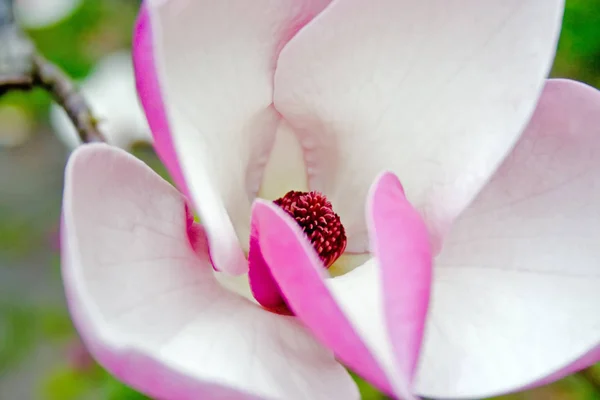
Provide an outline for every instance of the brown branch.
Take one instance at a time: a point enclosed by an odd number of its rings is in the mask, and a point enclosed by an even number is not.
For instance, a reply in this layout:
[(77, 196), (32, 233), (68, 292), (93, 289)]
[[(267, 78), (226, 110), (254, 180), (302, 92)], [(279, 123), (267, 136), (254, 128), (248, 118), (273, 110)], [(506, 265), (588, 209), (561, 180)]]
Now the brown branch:
[(0, 95), (5, 93), (9, 90), (19, 89), (24, 90), (29, 90), (33, 85), (34, 79), (32, 74), (33, 70), (32, 58), (34, 51), (32, 43), (25, 38), (15, 25), (0, 25)]
[(87, 103), (70, 78), (56, 66), (37, 53), (34, 45), (22, 32), (15, 23), (11, 0), (1, 0), (0, 5), (0, 96), (11, 90), (22, 90), (29, 91), (36, 87), (42, 88), (52, 95), (54, 99), (65, 111), (74, 125), (82, 141), (87, 142), (105, 141), (97, 126), (97, 120), (93, 116)]
[(36, 53), (33, 57), (33, 69), (34, 84), (44, 89), (52, 95), (57, 103), (65, 110), (78, 132), (82, 142), (104, 142), (105, 140), (97, 127), (97, 120), (93, 115), (84, 97), (77, 89), (74, 83), (59, 68)]

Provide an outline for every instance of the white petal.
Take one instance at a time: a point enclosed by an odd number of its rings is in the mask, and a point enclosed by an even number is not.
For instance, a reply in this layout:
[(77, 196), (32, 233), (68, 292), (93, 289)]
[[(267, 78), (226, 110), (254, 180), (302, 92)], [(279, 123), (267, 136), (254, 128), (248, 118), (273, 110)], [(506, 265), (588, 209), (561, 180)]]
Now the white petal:
[(300, 191), (308, 191), (306, 172), (303, 156), (303, 153), (297, 138), (290, 126), (283, 120), (278, 128), (274, 145), (267, 164), (265, 168), (260, 188), (259, 195), (261, 198), (273, 200), (283, 196), (288, 192), (293, 190)]
[(600, 91), (569, 81), (549, 81), (529, 127), (514, 150), (470, 208), (458, 220), (448, 236), (437, 262), (428, 330), (418, 383), (419, 392), (427, 397), (458, 398), (480, 398), (529, 386), (566, 366), (600, 344), (600, 266)]
[[(250, 2), (244, 0), (226, 1), (159, 1), (147, 2), (153, 40), (149, 50), (153, 52), (157, 78), (160, 85), (168, 119), (168, 132), (153, 132), (157, 135), (171, 135), (173, 149), (159, 149), (171, 171), (181, 167), (188, 188), (209, 235), (212, 259), (218, 269), (235, 274), (246, 272), (247, 268), (242, 252), (235, 240), (235, 231), (245, 247), (249, 237), (250, 203), (258, 192), (264, 168), (274, 141), (280, 118), (272, 105), (273, 77), (277, 55), (285, 42), (304, 24), (323, 8), (330, 0), (286, 1), (263, 0)], [(148, 69), (154, 68), (141, 61), (136, 67), (141, 93), (147, 85)], [(137, 31), (143, 41), (145, 23), (142, 19)], [(146, 112), (152, 122), (154, 109), (147, 107)], [(144, 52), (136, 52), (136, 57), (145, 58)]]
[(190, 243), (188, 213), (183, 197), (142, 163), (124, 152), (104, 145), (84, 145), (74, 152), (67, 168), (63, 218), (63, 272), (71, 312), (80, 333), (94, 356), (122, 381), (155, 398), (172, 399), (232, 398), (305, 399), (358, 398), (357, 388), (348, 374), (322, 346), (318, 345), (295, 319), (270, 313), (221, 287), (215, 280), (204, 240), (197, 240), (205, 246), (193, 249)]
[(532, 112), (553, 58), (563, 10), (563, 0), (500, 0), (494, 1), (448, 0), (336, 0), (294, 37), (281, 52), (275, 77), (275, 106), (298, 134), (305, 149), (310, 187), (326, 193), (338, 211), (349, 235), (348, 250), (358, 252), (368, 249), (363, 211), (369, 185), (381, 170), (391, 170), (399, 176), (412, 203), (419, 207), (427, 219), (438, 248), (440, 238), (452, 221), (474, 197), (518, 138)]
[(403, 394), (408, 399), (412, 395), (406, 392), (406, 383), (395, 357), (395, 351), (387, 330), (381, 275), (376, 260), (372, 258), (364, 264), (342, 276), (326, 280), (326, 285), (342, 311), (387, 376), (391, 388), (398, 394)]

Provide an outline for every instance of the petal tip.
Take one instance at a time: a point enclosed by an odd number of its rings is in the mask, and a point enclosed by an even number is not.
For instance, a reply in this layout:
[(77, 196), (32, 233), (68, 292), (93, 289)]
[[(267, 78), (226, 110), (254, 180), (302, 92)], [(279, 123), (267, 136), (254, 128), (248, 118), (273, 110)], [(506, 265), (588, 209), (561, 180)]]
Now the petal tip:
[(370, 195), (372, 196), (382, 190), (389, 189), (399, 191), (405, 198), (405, 193), (404, 188), (400, 180), (396, 174), (391, 171), (386, 170), (380, 173), (375, 179), (371, 187)]

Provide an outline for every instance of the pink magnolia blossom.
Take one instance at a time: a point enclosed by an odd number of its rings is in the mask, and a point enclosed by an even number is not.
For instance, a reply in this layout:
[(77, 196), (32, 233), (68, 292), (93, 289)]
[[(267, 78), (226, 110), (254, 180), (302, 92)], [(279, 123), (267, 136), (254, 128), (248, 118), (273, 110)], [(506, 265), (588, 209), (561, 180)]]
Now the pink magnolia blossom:
[[(337, 359), (392, 396), (409, 399), (416, 395), (439, 398), (479, 398), (542, 384), (584, 367), (600, 359), (600, 270), (600, 92), (568, 80), (545, 80), (554, 54), (564, 2), (555, 0), (465, 1), (351, 0), (257, 1), (153, 0), (142, 8), (135, 35), (134, 61), (139, 92), (158, 151), (185, 197), (132, 156), (108, 145), (85, 145), (74, 152), (67, 167), (63, 217), (63, 274), (71, 312), (83, 340), (97, 360), (128, 384), (158, 399), (238, 398), (301, 399), (359, 398), (357, 388)], [(298, 224), (283, 210), (270, 201), (292, 190), (318, 190), (328, 196), (346, 228), (348, 263), (331, 276)], [(283, 300), (295, 316), (281, 315), (267, 310)], [(194, 222), (191, 208), (199, 214), (203, 226)]]

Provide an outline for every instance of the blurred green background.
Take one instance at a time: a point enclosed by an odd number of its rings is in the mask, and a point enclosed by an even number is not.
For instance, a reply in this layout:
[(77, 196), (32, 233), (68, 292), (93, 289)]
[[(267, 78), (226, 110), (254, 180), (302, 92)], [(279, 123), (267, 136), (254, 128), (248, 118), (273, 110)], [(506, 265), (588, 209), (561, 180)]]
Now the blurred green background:
[[(56, 400), (89, 399), (127, 400), (146, 398), (117, 382), (91, 360), (77, 338), (66, 311), (59, 275), (58, 232), (63, 171), (69, 150), (52, 133), (48, 118), (51, 101), (45, 93), (36, 91), (31, 93), (11, 93), (0, 99), (0, 399), (47, 399)], [(20, 20), (43, 54), (59, 65), (76, 80), (84, 79), (104, 56), (130, 47), (132, 26), (140, 2), (135, 0), (17, 0), (20, 4)], [(552, 76), (573, 78), (600, 88), (600, 0), (568, 0), (558, 53)], [(554, 384), (534, 390), (502, 397), (502, 399), (529, 399), (600, 400), (600, 364)], [(53, 18), (39, 14), (44, 5), (59, 3), (66, 11)], [(152, 165), (158, 165), (152, 151), (146, 147), (138, 147), (133, 151)], [(384, 398), (360, 381), (365, 400)]]

